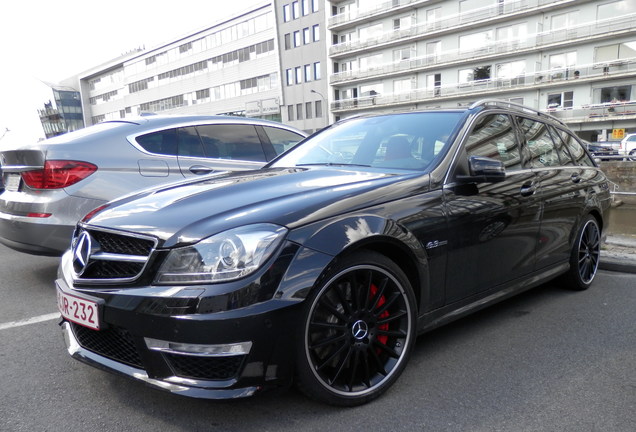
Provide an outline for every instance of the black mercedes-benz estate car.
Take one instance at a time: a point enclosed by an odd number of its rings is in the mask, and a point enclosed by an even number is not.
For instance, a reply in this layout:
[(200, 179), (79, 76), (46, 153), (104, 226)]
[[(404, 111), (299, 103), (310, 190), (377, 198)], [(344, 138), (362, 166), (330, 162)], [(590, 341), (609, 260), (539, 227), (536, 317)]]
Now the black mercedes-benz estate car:
[(507, 102), (480, 101), (467, 108), (362, 116), (341, 121), (311, 137), (257, 171), (213, 175), (155, 188), (124, 197), (93, 211), (77, 224), (72, 249), (63, 256), (56, 288), (68, 352), (78, 360), (178, 394), (206, 398), (237, 398), (295, 382), (304, 393), (323, 402), (346, 406), (368, 402), (386, 391), (405, 369), (417, 335), (559, 276), (561, 284), (579, 291), (588, 288), (595, 277), (610, 198), (607, 180), (574, 134), (561, 122), (545, 114)]

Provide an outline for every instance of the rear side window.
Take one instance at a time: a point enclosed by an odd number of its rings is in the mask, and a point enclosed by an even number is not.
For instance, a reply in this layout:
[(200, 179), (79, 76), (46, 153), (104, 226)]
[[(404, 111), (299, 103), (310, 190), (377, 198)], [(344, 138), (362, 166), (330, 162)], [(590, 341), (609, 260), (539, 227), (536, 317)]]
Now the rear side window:
[(583, 147), (578, 140), (569, 133), (561, 129), (557, 129), (557, 134), (561, 140), (567, 148), (572, 156), (574, 160), (576, 165), (591, 166), (595, 166), (592, 160), (585, 151)]
[[(192, 157), (206, 157), (202, 145), (195, 127), (178, 128), (178, 152), (179, 156)], [(215, 156), (207, 156), (211, 158)]]
[(297, 143), (303, 139), (304, 137), (294, 132), (283, 129), (272, 127), (263, 126), (263, 128), (266, 134), (275, 150), (277, 155), (278, 155), (291, 148)]
[(177, 154), (177, 133), (176, 129), (170, 129), (140, 136), (136, 138), (137, 143), (145, 150), (148, 152), (158, 154), (176, 156)]
[(546, 124), (538, 121), (526, 118), (518, 118), (519, 125), (524, 136), (529, 155), (527, 166), (533, 168), (552, 167), (562, 165), (559, 156), (559, 152), (553, 140)]
[(253, 161), (260, 162), (265, 162), (266, 160), (262, 145), (257, 133), (256, 128), (252, 125), (205, 125), (196, 127), (200, 137), (205, 154), (209, 157), (214, 157), (224, 159)]
[(501, 161), (504, 165), (507, 171), (512, 171), (521, 169), (521, 161), (519, 148), (512, 122), (509, 116), (502, 114), (490, 114), (480, 118), (474, 126), (467, 140), (465, 148), (468, 156), (482, 156)]

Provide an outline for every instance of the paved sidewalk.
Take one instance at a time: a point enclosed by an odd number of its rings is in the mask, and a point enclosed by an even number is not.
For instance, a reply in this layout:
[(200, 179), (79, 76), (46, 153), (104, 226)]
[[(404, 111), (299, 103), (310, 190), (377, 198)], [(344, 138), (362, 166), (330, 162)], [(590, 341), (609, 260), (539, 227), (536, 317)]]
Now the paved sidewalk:
[(620, 235), (608, 235), (606, 241), (602, 246), (601, 253), (601, 259), (599, 264), (599, 268), (606, 270), (632, 273), (636, 273), (636, 236)]

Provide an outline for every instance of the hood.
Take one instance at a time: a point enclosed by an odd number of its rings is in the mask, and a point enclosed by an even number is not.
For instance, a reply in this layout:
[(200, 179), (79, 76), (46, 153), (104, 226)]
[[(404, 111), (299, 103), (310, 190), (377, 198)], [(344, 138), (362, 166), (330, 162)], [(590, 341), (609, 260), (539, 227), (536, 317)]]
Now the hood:
[(403, 181), (419, 177), (418, 185), (428, 187), (428, 176), (412, 172), (403, 175), (322, 167), (309, 168), (266, 169), (255, 171), (228, 174), (205, 179), (165, 186), (131, 195), (112, 202), (88, 221), (89, 225), (150, 235), (160, 238), (163, 247), (194, 243), (205, 237), (239, 226), (258, 223), (274, 223), (291, 229), (322, 219), (391, 200), (393, 196), (405, 194), (404, 188), (399, 186)]

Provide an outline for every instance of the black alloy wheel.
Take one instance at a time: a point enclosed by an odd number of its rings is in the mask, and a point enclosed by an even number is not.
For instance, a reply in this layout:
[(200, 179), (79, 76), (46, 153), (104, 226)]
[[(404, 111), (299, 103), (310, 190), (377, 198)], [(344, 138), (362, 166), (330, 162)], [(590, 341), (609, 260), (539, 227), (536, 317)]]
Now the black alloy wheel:
[(571, 289), (582, 290), (588, 289), (594, 279), (597, 272), (600, 259), (601, 235), (598, 223), (593, 216), (588, 216), (583, 222), (578, 232), (572, 249), (570, 261), (570, 270), (565, 276), (565, 281)]
[(299, 388), (309, 396), (326, 403), (342, 406), (352, 406), (365, 403), (379, 396), (398, 378), (407, 363), (415, 335), (415, 302), (412, 289), (405, 275), (396, 264), (382, 255), (372, 252), (359, 252), (344, 259), (327, 276), (324, 283), (309, 300), (302, 338), (303, 342), (298, 364)]

